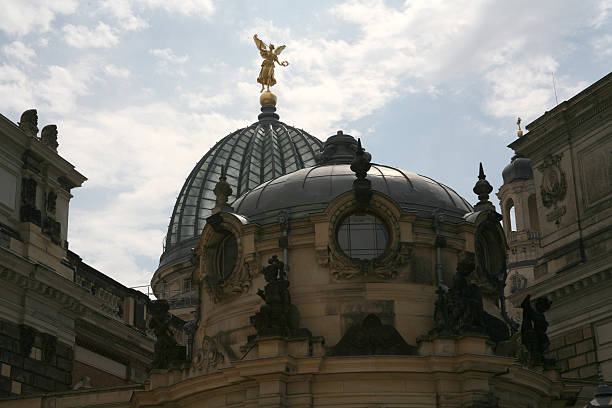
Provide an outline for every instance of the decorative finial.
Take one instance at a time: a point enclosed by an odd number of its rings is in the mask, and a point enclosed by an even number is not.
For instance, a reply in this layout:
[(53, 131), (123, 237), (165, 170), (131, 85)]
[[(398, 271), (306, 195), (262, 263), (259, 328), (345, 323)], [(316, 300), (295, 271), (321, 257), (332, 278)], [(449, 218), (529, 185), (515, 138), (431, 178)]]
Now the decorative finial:
[(223, 210), (232, 212), (233, 208), (227, 205), (228, 197), (232, 195), (233, 191), (230, 185), (226, 180), (226, 173), (224, 165), (221, 165), (221, 172), (219, 180), (216, 184), (213, 192), (216, 197), (216, 204), (211, 213), (215, 214)]
[(38, 122), (37, 109), (30, 109), (22, 113), (19, 124), (19, 128), (27, 135), (31, 137), (36, 137), (39, 130), (37, 126)]
[[(286, 61), (279, 61), (278, 57), (286, 47), (285, 45), (275, 48), (273, 44), (267, 45), (257, 37), (256, 33), (253, 38), (263, 60), (257, 81), (261, 86), (260, 95), (260, 102), (262, 106), (276, 106), (277, 98), (270, 90), (270, 86), (276, 85), (276, 80), (274, 76), (275, 63), (285, 67), (290, 64)], [(267, 87), (266, 92), (263, 91)]]
[(479, 171), (478, 180), (473, 188), (473, 192), (478, 195), (479, 201), (474, 207), (477, 211), (489, 209), (494, 209), (493, 204), (489, 201), (489, 194), (492, 192), (493, 188), (486, 179), (483, 168), (482, 163), (479, 163)]
[(58, 144), (57, 139), (58, 135), (57, 126), (52, 124), (51, 125), (47, 125), (42, 129), (41, 134), (41, 142), (52, 148), (53, 150), (57, 151)]
[(522, 121), (523, 120), (519, 117), (518, 116), (517, 123), (518, 128), (517, 133), (518, 138), (523, 136), (523, 132), (520, 125)]
[[(361, 144), (360, 138), (358, 138), (356, 151), (354, 159), (351, 164), (350, 168), (356, 175), (357, 179), (352, 183), (355, 190), (355, 197), (359, 205), (363, 206), (367, 206), (372, 196), (371, 185), (371, 181), (366, 178), (367, 172), (371, 167), (371, 154), (365, 151)], [(341, 135), (340, 131), (338, 135)]]

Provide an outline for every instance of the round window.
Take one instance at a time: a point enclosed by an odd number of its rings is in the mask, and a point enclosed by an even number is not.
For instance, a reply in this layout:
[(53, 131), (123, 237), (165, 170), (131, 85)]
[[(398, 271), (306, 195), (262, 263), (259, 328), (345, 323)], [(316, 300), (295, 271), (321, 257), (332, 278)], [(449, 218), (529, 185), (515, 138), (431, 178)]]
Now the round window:
[(225, 279), (229, 278), (234, 268), (237, 258), (237, 242), (235, 236), (232, 234), (228, 234), (223, 239), (218, 247), (216, 259), (217, 270), (220, 278)]
[(384, 222), (374, 215), (368, 214), (357, 215), (353, 214), (344, 219), (340, 225), (337, 232), (337, 241), (342, 251), (349, 257), (355, 259), (373, 259), (381, 255), (386, 249), (389, 238), (388, 232)]

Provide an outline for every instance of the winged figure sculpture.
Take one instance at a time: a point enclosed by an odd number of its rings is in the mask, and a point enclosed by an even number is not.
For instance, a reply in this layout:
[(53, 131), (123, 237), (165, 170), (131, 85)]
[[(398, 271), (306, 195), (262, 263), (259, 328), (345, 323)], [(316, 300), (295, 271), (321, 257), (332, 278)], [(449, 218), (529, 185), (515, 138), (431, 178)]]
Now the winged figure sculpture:
[(290, 64), (286, 61), (279, 62), (278, 57), (286, 47), (285, 45), (275, 48), (273, 44), (267, 45), (257, 37), (256, 33), (253, 38), (256, 45), (260, 52), (261, 57), (264, 59), (261, 66), (261, 70), (257, 80), (262, 86), (260, 93), (263, 92), (265, 87), (267, 87), (267, 91), (270, 91), (269, 87), (276, 84), (274, 73), (275, 63), (276, 63), (282, 66), (287, 66)]

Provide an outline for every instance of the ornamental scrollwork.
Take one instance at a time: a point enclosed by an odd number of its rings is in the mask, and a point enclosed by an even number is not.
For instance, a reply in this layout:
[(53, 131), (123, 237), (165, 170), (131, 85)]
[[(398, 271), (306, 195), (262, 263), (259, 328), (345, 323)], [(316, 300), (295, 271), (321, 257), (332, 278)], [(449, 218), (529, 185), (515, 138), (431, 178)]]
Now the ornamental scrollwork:
[(556, 203), (563, 200), (565, 198), (567, 191), (567, 182), (565, 174), (561, 169), (560, 164), (562, 153), (557, 155), (550, 155), (544, 158), (543, 164), (538, 167), (538, 169), (543, 175), (543, 181), (540, 188), (542, 203), (546, 208), (556, 207)]
[[(233, 221), (224, 217), (232, 217), (225, 214), (217, 213), (208, 218), (200, 242), (206, 244), (199, 247), (198, 251), (199, 257), (199, 269), (196, 275), (202, 282), (204, 288), (213, 302), (217, 303), (227, 298), (239, 295), (249, 291), (253, 276), (257, 273), (258, 258), (255, 253), (245, 254), (243, 249), (240, 228)], [(218, 255), (220, 246), (230, 234), (235, 238), (236, 246), (236, 256), (234, 266), (230, 273), (225, 274), (219, 270)]]
[(225, 360), (224, 354), (220, 351), (216, 340), (208, 336), (204, 336), (198, 352), (194, 355), (194, 364), (195, 368), (202, 370), (206, 373), (217, 368), (219, 366), (223, 364)]
[(368, 205), (368, 210), (385, 220), (388, 227), (389, 237), (389, 246), (381, 256), (374, 259), (356, 259), (350, 258), (343, 253), (337, 241), (336, 232), (338, 223), (349, 214), (359, 210), (357, 202), (350, 201), (339, 207), (333, 212), (330, 218), (330, 244), (327, 250), (327, 258), (323, 250), (317, 256), (319, 264), (326, 264), (330, 269), (332, 277), (337, 280), (349, 280), (370, 277), (387, 280), (394, 279), (404, 265), (408, 263), (412, 255), (412, 243), (400, 242), (400, 229), (398, 220), (389, 208), (378, 200), (373, 198)]

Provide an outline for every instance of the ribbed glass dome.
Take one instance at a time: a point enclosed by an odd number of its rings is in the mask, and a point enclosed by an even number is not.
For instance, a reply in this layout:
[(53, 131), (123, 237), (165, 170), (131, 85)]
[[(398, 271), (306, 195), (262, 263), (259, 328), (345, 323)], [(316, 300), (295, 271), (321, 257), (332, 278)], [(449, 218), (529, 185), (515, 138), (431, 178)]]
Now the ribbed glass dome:
[(222, 164), (226, 167), (227, 181), (233, 189), (233, 195), (229, 202), (263, 183), (299, 169), (315, 165), (315, 154), (319, 152), (322, 142), (304, 131), (287, 125), (279, 120), (274, 107), (267, 106), (262, 108), (259, 120), (248, 127), (235, 131), (222, 139), (202, 157), (185, 181), (173, 210), (166, 238), (162, 264), (166, 254), (171, 252), (183, 242), (199, 236), (215, 204), (214, 188), (219, 179)]

